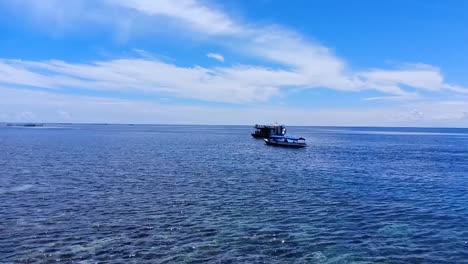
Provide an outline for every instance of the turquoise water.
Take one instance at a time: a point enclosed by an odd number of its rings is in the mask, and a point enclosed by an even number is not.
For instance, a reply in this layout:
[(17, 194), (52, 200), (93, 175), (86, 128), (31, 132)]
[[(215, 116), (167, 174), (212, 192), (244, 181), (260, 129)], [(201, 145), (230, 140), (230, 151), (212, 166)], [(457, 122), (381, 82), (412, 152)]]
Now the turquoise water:
[(288, 134), (306, 137), (309, 146), (304, 149), (291, 149), (265, 146), (262, 141), (250, 138), (251, 126), (47, 125), (35, 128), (0, 127), (0, 262), (5, 263), (257, 263), (468, 263), (468, 129), (288, 127)]

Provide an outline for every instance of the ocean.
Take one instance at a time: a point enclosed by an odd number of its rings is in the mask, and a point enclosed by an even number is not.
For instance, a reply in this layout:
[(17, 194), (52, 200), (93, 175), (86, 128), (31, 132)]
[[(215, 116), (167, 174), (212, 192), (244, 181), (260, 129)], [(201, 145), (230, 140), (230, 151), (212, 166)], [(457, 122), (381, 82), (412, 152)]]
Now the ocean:
[(49, 124), (42, 127), (0, 127), (0, 263), (335, 263), (468, 263), (468, 129), (422, 128), (322, 127), (288, 127), (288, 134), (305, 137), (308, 147), (303, 149), (291, 149), (268, 146), (250, 136), (252, 126), (116, 125), (85, 125)]

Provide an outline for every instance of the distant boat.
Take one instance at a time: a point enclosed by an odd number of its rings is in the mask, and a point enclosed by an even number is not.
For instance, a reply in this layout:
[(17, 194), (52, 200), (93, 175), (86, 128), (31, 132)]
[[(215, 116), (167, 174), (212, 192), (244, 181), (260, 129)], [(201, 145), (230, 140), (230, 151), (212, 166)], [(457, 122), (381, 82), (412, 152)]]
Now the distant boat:
[(284, 136), (286, 133), (286, 127), (283, 125), (262, 125), (256, 124), (254, 128), (256, 129), (254, 133), (250, 134), (255, 138), (268, 138), (271, 136)]
[(42, 127), (43, 125), (44, 124), (30, 123), (26, 123), (22, 125), (25, 127)]
[(296, 148), (301, 148), (306, 147), (305, 138), (292, 136), (282, 136), (274, 135), (264, 139), (265, 143), (265, 144), (275, 146), (287, 147)]
[(43, 125), (44, 124), (34, 123), (7, 123), (6, 126), (24, 127), (42, 127)]

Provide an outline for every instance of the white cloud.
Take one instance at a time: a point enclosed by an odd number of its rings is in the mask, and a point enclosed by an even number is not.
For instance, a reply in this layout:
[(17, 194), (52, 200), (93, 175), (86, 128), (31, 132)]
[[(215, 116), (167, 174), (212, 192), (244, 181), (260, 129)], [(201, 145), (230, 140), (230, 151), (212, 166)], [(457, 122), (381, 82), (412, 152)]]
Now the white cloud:
[[(373, 89), (388, 95), (403, 98), (415, 97), (415, 91), (407, 91), (408, 87), (422, 91), (436, 92), (442, 90), (458, 93), (467, 93), (468, 88), (446, 83), (439, 69), (429, 65), (408, 65), (404, 68), (395, 70), (382, 69), (360, 70), (349, 69), (344, 59), (337, 57), (332, 50), (324, 46), (307, 40), (299, 34), (276, 25), (258, 26), (237, 21), (221, 10), (194, 0), (169, 1), (171, 0), (101, 1), (75, 0), (71, 1), (44, 0), (39, 4), (31, 0), (19, 0), (24, 9), (30, 10), (42, 17), (52, 17), (62, 24), (79, 25), (76, 20), (82, 19), (100, 24), (116, 24), (117, 31), (122, 31), (121, 21), (130, 26), (130, 31), (152, 28), (152, 24), (161, 25), (160, 21), (170, 21), (178, 27), (181, 33), (195, 32), (210, 37), (210, 41), (229, 47), (235, 52), (243, 53), (280, 64), (279, 69), (270, 69), (264, 66), (248, 65), (225, 68), (181, 67), (149, 58), (90, 62), (83, 64), (74, 64), (57, 61), (38, 62), (30, 61), (4, 61), (0, 67), (0, 81), (6, 83), (33, 85), (49, 88), (78, 87), (105, 89), (125, 89), (155, 92), (169, 92), (180, 96), (212, 101), (229, 102), (247, 102), (267, 100), (280, 92), (281, 87), (297, 87), (310, 88), (321, 87), (346, 91), (358, 91)], [(210, 53), (206, 56), (223, 61), (222, 55)], [(43, 69), (50, 69), (54, 74), (42, 74)], [(142, 15), (161, 20), (139, 19)], [(119, 13), (119, 19), (114, 18)]]
[(68, 112), (60, 110), (56, 112), (58, 113), (58, 114), (62, 120), (68, 120), (69, 123), (69, 120), (73, 120), (72, 119), (71, 115)]
[(456, 85), (448, 84), (443, 84), (443, 88), (447, 90), (452, 91), (458, 93), (464, 94), (468, 94), (468, 90), (467, 88)]
[[(168, 93), (174, 96), (221, 102), (249, 102), (266, 101), (289, 87), (305, 89), (322, 87), (343, 91), (377, 90), (384, 95), (367, 99), (413, 100), (404, 110), (391, 109), (392, 116), (398, 116), (394, 122), (414, 118), (415, 100), (421, 99), (419, 93), (433, 93), (443, 91), (460, 94), (468, 93), (468, 89), (459, 85), (446, 83), (440, 69), (429, 65), (408, 65), (399, 69), (351, 69), (344, 59), (335, 55), (332, 49), (306, 39), (296, 32), (274, 25), (261, 26), (240, 22), (221, 10), (194, 0), (172, 1), (168, 0), (102, 1), (78, 0), (63, 1), (55, 0), (19, 0), (0, 3), (1, 6), (13, 6), (17, 12), (29, 12), (39, 28), (56, 29), (60, 31), (77, 30), (82, 26), (110, 27), (125, 39), (136, 32), (153, 34), (156, 29), (170, 31), (197, 37), (197, 41), (208, 41), (212, 44), (225, 46), (234, 52), (258, 58), (264, 62), (263, 66), (242, 64), (226, 67), (179, 66), (175, 63), (168, 63), (152, 57), (90, 61), (83, 63), (74, 63), (57, 60), (40, 61), (24, 60), (0, 60), (0, 83), (11, 85), (21, 85), (60, 90), (70, 88), (129, 91), (141, 94), (152, 93)], [(310, 122), (324, 122), (320, 115), (332, 122), (339, 119), (345, 124), (391, 124), (388, 120), (381, 120), (386, 110), (365, 111), (337, 110), (312, 111), (300, 109), (286, 109), (294, 115), (311, 116)], [(80, 96), (81, 101), (95, 108), (102, 118), (114, 118), (106, 113), (108, 107), (118, 105), (130, 111), (137, 120), (139, 115), (146, 116), (137, 107), (179, 113), (175, 107), (111, 99), (107, 100)], [(61, 119), (66, 117), (84, 121), (85, 117), (79, 115), (85, 111), (72, 96), (65, 97), (43, 93), (37, 96), (57, 103), (61, 100), (69, 101), (68, 109), (54, 109), (53, 113)], [(448, 107), (443, 115), (429, 114), (433, 109), (419, 110), (422, 114), (419, 122), (435, 122), (431, 116), (449, 116), (448, 121), (464, 116)], [(279, 111), (255, 109), (255, 115), (250, 115), (250, 109), (243, 112), (246, 116), (266, 117), (275, 115), (297, 121)], [(186, 111), (192, 111), (203, 117), (193, 119), (202, 123), (208, 110), (199, 108), (187, 107)], [(38, 106), (37, 111), (43, 111), (48, 106), (32, 99), (30, 107)], [(230, 118), (237, 116), (231, 108), (221, 108), (216, 112), (230, 114)], [(223, 56), (211, 53), (206, 56), (223, 61)], [(276, 67), (268, 67), (269, 62), (275, 62)], [(147, 119), (153, 122), (165, 122), (152, 119)], [(185, 109), (179, 105), (177, 109)], [(246, 122), (255, 121), (242, 119)]]
[(354, 73), (350, 72), (335, 75), (325, 72), (307, 73), (303, 71), (308, 69), (271, 69), (264, 67), (245, 65), (209, 68), (197, 66), (191, 67), (183, 67), (168, 63), (152, 58), (130, 58), (77, 64), (57, 60), (43, 61), (11, 60), (0, 60), (0, 83), (12, 85), (21, 85), (53, 89), (79, 88), (91, 90), (127, 91), (137, 93), (168, 93), (175, 96), (209, 101), (243, 103), (265, 101), (281, 93), (281, 89), (289, 89), (284, 87), (300, 87), (304, 88), (325, 87), (336, 90), (357, 91), (372, 89), (382, 92), (390, 96), (368, 98), (368, 100), (383, 99), (418, 99), (418, 94), (413, 91), (405, 91), (400, 85), (410, 86), (415, 89), (437, 91), (449, 88), (458, 92), (466, 91), (461, 87), (456, 87), (443, 83), (441, 75), (438, 71), (428, 69), (424, 71), (411, 69), (390, 71), (380, 70)]
[[(288, 80), (289, 72), (271, 70), (263, 68), (242, 67), (236, 68), (215, 68), (211, 69), (200, 67), (181, 67), (155, 60), (139, 59), (122, 59), (84, 64), (73, 64), (55, 60), (42, 62), (11, 60), (0, 61), (0, 83), (32, 86), (36, 87), (57, 89), (64, 88), (81, 88), (93, 90), (111, 90), (130, 91), (144, 93), (169, 93), (177, 96), (210, 101), (229, 102), (243, 102), (264, 101), (279, 93), (279, 86), (289, 84)], [(255, 77), (255, 73), (276, 78), (272, 83)]]
[(79, 30), (88, 25), (96, 25), (115, 28), (116, 31), (124, 30), (128, 21), (133, 19), (128, 16), (128, 12), (125, 14), (111, 5), (106, 4), (105, 1), (81, 0), (70, 0), (66, 1), (56, 0), (45, 0), (41, 1), (27, 0), (19, 0), (15, 1), (0, 1), (0, 8), (4, 10), (10, 10), (17, 13), (22, 17), (24, 21), (30, 21), (32, 26), (41, 31), (45, 31), (55, 36), (59, 36), (67, 32)]
[(426, 90), (437, 91), (443, 89), (443, 77), (438, 69), (432, 66), (428, 66), (423, 68), (416, 65), (416, 66), (409, 68), (398, 70), (384, 70), (378, 69), (374, 70), (370, 70), (366, 72), (361, 72), (359, 75), (372, 85), (376, 86), (399, 85), (403, 85)]
[(422, 100), (423, 98), (423, 97), (415, 93), (409, 93), (405, 95), (387, 96), (381, 96), (364, 98), (365, 101), (377, 101), (381, 100), (392, 101), (407, 101)]
[(468, 119), (463, 119), (468, 111), (468, 101), (427, 102), (423, 101), (400, 106), (371, 109), (352, 109), (348, 108), (332, 109), (285, 107), (256, 106), (240, 108), (236, 107), (195, 106), (159, 104), (151, 102), (81, 96), (62, 95), (48, 92), (12, 89), (0, 87), (0, 93), (5, 100), (0, 100), (0, 111), (4, 119), (1, 121), (16, 122), (64, 122), (87, 123), (150, 123), (183, 124), (249, 124), (278, 121), (291, 125), (341, 125), (354, 126), (358, 125), (379, 126), (468, 126)]
[(224, 62), (224, 58), (221, 54), (213, 53), (209, 53), (208, 52), (207, 57), (212, 58), (221, 62)]
[(27, 111), (23, 111), (15, 113), (14, 118), (23, 122), (33, 122), (37, 117), (33, 112)]
[(0, 1), (0, 8), (12, 10), (31, 22), (39, 30), (45, 31), (55, 36), (81, 30), (90, 31), (108, 29), (113, 30), (117, 38), (121, 40), (143, 33), (163, 31), (175, 31), (176, 27), (179, 35), (181, 29), (193, 32), (201, 32), (208, 35), (227, 35), (236, 33), (240, 31), (237, 24), (226, 14), (204, 5), (194, 0), (180, 0), (176, 1), (166, 0), (134, 0), (130, 1), (124, 0), (43, 0), (39, 1), (31, 0), (18, 0), (16, 1)]
[(463, 112), (461, 115), (460, 119), (468, 119), (468, 112)]
[(142, 13), (154, 16), (163, 16), (169, 19), (177, 20), (184, 25), (185, 28), (189, 28), (195, 31), (199, 31), (208, 34), (236, 34), (241, 30), (236, 23), (229, 18), (226, 14), (203, 5), (194, 0), (179, 0), (175, 1), (171, 0), (160, 0), (156, 1), (150, 0), (138, 0), (134, 1), (120, 0), (113, 0), (107, 2), (112, 5), (115, 4), (128, 8), (136, 10)]

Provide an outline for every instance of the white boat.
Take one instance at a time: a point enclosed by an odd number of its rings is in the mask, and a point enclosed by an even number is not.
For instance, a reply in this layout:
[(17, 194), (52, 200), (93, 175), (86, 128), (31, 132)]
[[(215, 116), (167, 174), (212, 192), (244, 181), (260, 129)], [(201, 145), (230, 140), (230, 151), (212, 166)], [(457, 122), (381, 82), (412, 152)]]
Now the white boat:
[(302, 148), (306, 146), (305, 139), (306, 138), (291, 136), (270, 136), (269, 138), (265, 138), (265, 144), (275, 146), (287, 147), (298, 148)]

